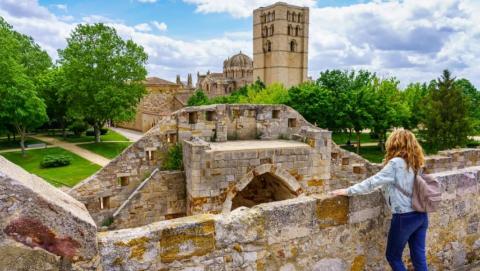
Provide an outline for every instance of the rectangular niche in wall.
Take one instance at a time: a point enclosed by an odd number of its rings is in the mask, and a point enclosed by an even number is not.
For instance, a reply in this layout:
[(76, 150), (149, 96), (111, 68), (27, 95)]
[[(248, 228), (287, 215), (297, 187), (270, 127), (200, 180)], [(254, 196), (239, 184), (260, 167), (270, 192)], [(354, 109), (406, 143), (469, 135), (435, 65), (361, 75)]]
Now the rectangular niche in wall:
[(206, 111), (206, 120), (209, 121), (215, 121), (216, 119), (216, 112), (214, 111)]
[(288, 127), (291, 128), (297, 127), (298, 123), (297, 124), (297, 119), (295, 118), (289, 118), (288, 121)]
[(101, 210), (105, 209), (109, 209), (110, 207), (110, 197), (108, 196), (104, 197), (102, 197), (98, 200), (100, 200), (100, 208)]
[(129, 183), (129, 177), (127, 176), (121, 176), (123, 177), (119, 177), (118, 180), (117, 179), (119, 185), (122, 186), (127, 186)]
[(177, 134), (175, 133), (170, 133), (166, 135), (165, 136), (167, 143), (176, 143), (177, 141)]
[(189, 112), (188, 114), (189, 120), (189, 124), (196, 124), (198, 120), (198, 116), (197, 112)]
[(280, 110), (273, 110), (272, 113), (272, 118), (275, 119), (279, 119), (280, 115)]

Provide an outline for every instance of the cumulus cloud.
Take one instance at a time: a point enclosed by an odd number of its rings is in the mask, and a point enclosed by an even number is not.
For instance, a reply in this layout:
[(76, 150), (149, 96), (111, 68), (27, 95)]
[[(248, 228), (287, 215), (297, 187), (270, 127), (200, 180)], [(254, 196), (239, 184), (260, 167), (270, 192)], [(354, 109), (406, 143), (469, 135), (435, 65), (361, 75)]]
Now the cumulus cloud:
[(459, 77), (466, 77), (480, 85), (479, 72), (474, 72), (474, 67), (480, 65), (480, 51), (478, 46), (480, 39), (480, 24), (478, 16), (474, 14), (480, 10), (479, 3), (472, 0), (450, 0), (424, 1), (407, 0), (403, 1), (379, 1), (342, 7), (315, 8), (311, 9), (310, 18), (310, 74), (316, 76), (321, 70), (336, 68), (344, 69), (363, 68), (374, 71), (381, 75), (390, 76), (395, 75), (405, 83), (412, 81), (426, 81), (438, 77), (442, 69), (449, 68)]
[[(267, 6), (272, 4), (278, 2), (278, 0), (236, 0), (232, 1), (204, 0), (183, 0), (184, 2), (198, 6), (197, 7), (195, 12), (204, 13), (228, 13), (236, 18), (244, 18), (248, 17), (252, 15), (253, 9), (263, 6)], [(288, 0), (287, 3), (294, 5), (311, 7), (315, 6), (316, 2), (315, 0)]]
[(167, 29), (167, 24), (163, 22), (153, 21), (151, 22), (153, 26), (154, 26), (160, 31), (166, 31)]
[(142, 32), (150, 32), (152, 30), (150, 26), (148, 25), (150, 24), (144, 23), (140, 23), (142, 24), (138, 24), (134, 26), (134, 29), (139, 31)]
[[(421, 1), (412, 0), (384, 1), (377, 1), (341, 7), (316, 8), (314, 0), (288, 1), (300, 5), (311, 5), (310, 14), (309, 68), (309, 74), (315, 78), (324, 69), (368, 69), (382, 76), (397, 76), (404, 84), (414, 81), (428, 81), (439, 76), (443, 69), (448, 68), (458, 77), (466, 77), (480, 88), (480, 17), (476, 14), (480, 9), (480, 1), (472, 0), (443, 0)], [(220, 71), (225, 58), (241, 50), (247, 54), (252, 55), (252, 29), (238, 32), (219, 33), (216, 38), (192, 40), (179, 40), (166, 35), (167, 24), (155, 21), (131, 26), (120, 20), (93, 14), (76, 20), (71, 17), (57, 17), (46, 8), (38, 4), (37, 0), (0, 0), (0, 16), (4, 17), (18, 31), (33, 37), (53, 58), (57, 57), (56, 49), (65, 47), (67, 37), (77, 23), (87, 23), (102, 22), (114, 27), (123, 38), (131, 39), (144, 47), (149, 56), (148, 70), (150, 74), (174, 81), (176, 73), (184, 76), (188, 73), (212, 71)], [(236, 17), (250, 16), (254, 7), (267, 5), (276, 1), (259, 1), (247, 0), (229, 1), (183, 0), (197, 6), (197, 12), (224, 12)], [(157, 28), (160, 32), (149, 32)]]
[(67, 12), (68, 10), (68, 8), (66, 4), (57, 4), (53, 6), (59, 10), (64, 11), (62, 12)]

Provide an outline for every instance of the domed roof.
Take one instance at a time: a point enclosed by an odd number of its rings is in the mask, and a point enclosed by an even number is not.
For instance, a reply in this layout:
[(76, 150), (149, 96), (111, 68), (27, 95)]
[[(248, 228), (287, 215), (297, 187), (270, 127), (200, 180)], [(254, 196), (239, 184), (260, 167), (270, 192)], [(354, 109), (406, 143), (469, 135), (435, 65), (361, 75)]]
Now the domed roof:
[(253, 67), (253, 63), (252, 59), (248, 56), (244, 54), (240, 51), (240, 53), (236, 54), (229, 58), (224, 61), (224, 68), (239, 67)]

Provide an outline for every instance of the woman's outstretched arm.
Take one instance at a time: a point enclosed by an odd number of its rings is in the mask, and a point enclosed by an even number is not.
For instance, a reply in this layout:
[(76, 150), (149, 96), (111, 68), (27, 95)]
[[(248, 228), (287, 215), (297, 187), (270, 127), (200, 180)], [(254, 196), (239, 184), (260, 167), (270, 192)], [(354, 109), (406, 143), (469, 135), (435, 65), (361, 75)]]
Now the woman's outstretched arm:
[(335, 190), (330, 192), (330, 194), (335, 195), (347, 195), (349, 196), (361, 194), (367, 194), (371, 192), (376, 188), (384, 185), (390, 183), (394, 183), (395, 173), (395, 162), (392, 160), (390, 160), (381, 171), (359, 183), (356, 184), (348, 188)]

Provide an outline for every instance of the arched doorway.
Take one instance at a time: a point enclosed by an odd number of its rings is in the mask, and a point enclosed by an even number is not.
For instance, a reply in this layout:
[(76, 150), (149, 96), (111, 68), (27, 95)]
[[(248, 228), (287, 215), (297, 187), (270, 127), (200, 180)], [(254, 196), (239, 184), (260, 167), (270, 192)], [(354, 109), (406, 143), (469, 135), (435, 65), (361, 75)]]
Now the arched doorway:
[(244, 206), (249, 208), (259, 204), (295, 198), (297, 195), (286, 186), (279, 178), (275, 176), (270, 173), (265, 173), (259, 176), (255, 176), (252, 180), (242, 191), (238, 192), (232, 200), (232, 205), (231, 210)]
[(294, 198), (303, 193), (303, 191), (297, 180), (286, 170), (271, 164), (263, 164), (246, 173), (227, 194), (225, 201), (223, 205), (222, 212), (227, 213), (234, 209), (242, 206), (251, 207), (258, 204)]

